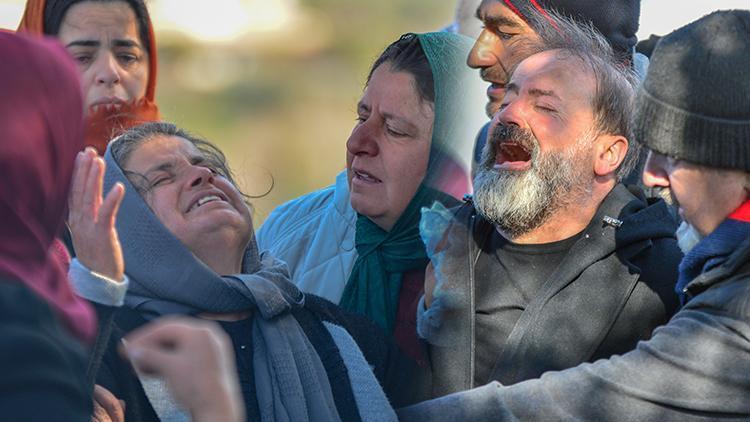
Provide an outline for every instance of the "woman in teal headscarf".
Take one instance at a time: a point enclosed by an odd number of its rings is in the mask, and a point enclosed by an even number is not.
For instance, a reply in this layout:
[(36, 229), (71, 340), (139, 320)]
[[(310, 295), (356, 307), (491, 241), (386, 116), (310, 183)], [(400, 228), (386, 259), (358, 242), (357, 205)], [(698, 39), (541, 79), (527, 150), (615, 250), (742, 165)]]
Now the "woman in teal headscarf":
[(406, 34), (386, 48), (372, 66), (363, 95), (357, 106), (357, 122), (347, 142), (347, 170), (339, 175), (334, 186), (304, 196), (281, 206), (272, 213), (258, 232), (259, 248), (269, 250), (288, 263), (295, 283), (303, 290), (325, 297), (348, 310), (366, 315), (395, 337), (405, 351), (415, 358), (422, 357), (416, 335), (416, 307), (423, 290), (425, 268), (428, 261), (419, 233), (420, 209), (439, 201), (447, 207), (457, 204), (457, 198), (469, 191), (469, 179), (464, 164), (467, 160), (460, 151), (471, 151), (462, 144), (473, 140), (471, 122), (481, 115), (481, 101), (471, 102), (472, 80), (476, 78), (464, 63), (473, 41), (459, 34), (442, 33)]

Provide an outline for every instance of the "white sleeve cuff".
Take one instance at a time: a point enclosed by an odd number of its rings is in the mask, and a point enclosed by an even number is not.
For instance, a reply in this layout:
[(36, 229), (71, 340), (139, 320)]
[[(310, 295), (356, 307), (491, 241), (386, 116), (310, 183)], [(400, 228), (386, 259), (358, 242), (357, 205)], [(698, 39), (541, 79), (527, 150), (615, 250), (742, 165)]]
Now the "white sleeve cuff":
[(85, 266), (75, 257), (71, 263), (68, 274), (69, 280), (75, 292), (78, 296), (95, 303), (107, 306), (122, 306), (129, 283), (127, 276), (124, 276), (123, 281), (119, 282), (92, 271)]

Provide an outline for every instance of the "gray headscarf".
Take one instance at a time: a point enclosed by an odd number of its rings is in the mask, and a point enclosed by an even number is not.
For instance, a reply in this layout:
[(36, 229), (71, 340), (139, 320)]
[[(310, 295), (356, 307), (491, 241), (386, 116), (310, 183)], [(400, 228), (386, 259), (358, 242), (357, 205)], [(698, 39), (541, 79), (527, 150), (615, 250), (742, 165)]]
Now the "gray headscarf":
[(254, 236), (245, 252), (242, 274), (221, 277), (201, 261), (159, 221), (126, 177), (108, 147), (104, 157), (106, 162), (105, 187), (106, 192), (117, 182), (122, 182), (127, 189), (118, 214), (116, 226), (124, 255), (126, 273), (131, 281), (125, 300), (125, 305), (138, 311), (147, 319), (169, 314), (227, 313), (250, 310), (254, 311), (252, 342), (255, 381), (261, 420), (268, 421), (340, 420), (325, 369), (317, 353), (290, 311), (304, 305), (304, 295), (290, 282), (287, 265), (266, 254), (259, 255)]

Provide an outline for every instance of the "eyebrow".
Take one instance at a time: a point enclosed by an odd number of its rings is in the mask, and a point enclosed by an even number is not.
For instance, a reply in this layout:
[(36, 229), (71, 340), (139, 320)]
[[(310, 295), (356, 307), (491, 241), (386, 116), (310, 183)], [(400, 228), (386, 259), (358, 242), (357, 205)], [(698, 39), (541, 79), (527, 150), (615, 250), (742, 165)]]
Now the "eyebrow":
[[(384, 112), (382, 115), (385, 120), (396, 121), (401, 123), (407, 126), (403, 130), (412, 131), (416, 130), (416, 126), (406, 118), (396, 115), (392, 113)], [(359, 102), (358, 105), (358, 112), (369, 112), (371, 111), (370, 107), (366, 104)]]
[[(537, 88), (531, 88), (528, 92), (530, 96), (537, 97), (551, 97), (561, 101), (563, 100), (553, 91), (551, 90), (545, 90)], [(518, 94), (520, 88), (516, 83), (511, 82), (506, 85), (506, 92), (512, 92)]]
[[(156, 172), (168, 172), (173, 170), (176, 166), (174, 161), (169, 161), (157, 165), (147, 170), (144, 174), (144, 176)], [(189, 156), (188, 160), (191, 165), (199, 165), (204, 163), (207, 161), (205, 157), (199, 155)]]
[[(65, 48), (74, 47), (99, 47), (101, 44), (101, 42), (97, 40), (76, 40), (67, 44)], [(128, 47), (141, 48), (140, 44), (132, 40), (126, 39), (116, 39), (111, 42), (114, 47)]]
[(155, 166), (147, 170), (144, 174), (144, 176), (148, 175), (155, 172), (167, 172), (173, 169), (174, 169), (175, 165), (174, 162), (167, 162)]
[(409, 132), (413, 132), (417, 129), (415, 124), (403, 117), (395, 115), (391, 113), (384, 112), (382, 115), (386, 120), (395, 121), (407, 126), (401, 129), (405, 130)]
[(512, 92), (516, 94), (518, 94), (519, 90), (519, 88), (517, 84), (513, 82), (510, 82), (505, 86), (506, 92)]
[(116, 47), (130, 47), (141, 48), (140, 44), (138, 42), (128, 39), (116, 39), (112, 41), (112, 45)]
[(521, 29), (522, 25), (517, 21), (507, 17), (503, 16), (488, 16), (484, 15), (481, 11), (481, 6), (476, 9), (475, 13), (475, 17), (480, 20), (490, 25), (495, 26), (504, 26), (516, 29)]
[(546, 90), (535, 88), (533, 88), (529, 90), (529, 95), (536, 97), (549, 97), (554, 98), (558, 100), (562, 100), (561, 99), (554, 91), (550, 90)]
[(66, 48), (78, 46), (85, 47), (98, 47), (102, 44), (98, 41), (94, 40), (76, 40), (71, 42), (66, 45)]

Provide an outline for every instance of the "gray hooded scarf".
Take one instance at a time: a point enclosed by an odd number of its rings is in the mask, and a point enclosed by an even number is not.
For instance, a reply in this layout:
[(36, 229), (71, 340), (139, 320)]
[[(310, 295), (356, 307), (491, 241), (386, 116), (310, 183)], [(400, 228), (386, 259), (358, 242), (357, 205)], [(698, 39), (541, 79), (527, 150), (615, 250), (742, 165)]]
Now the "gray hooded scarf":
[(259, 255), (254, 236), (245, 252), (242, 274), (220, 276), (202, 262), (160, 222), (126, 177), (108, 147), (105, 156), (106, 168), (104, 188), (107, 192), (117, 181), (125, 185), (125, 195), (119, 210), (116, 226), (123, 251), (126, 273), (131, 282), (125, 300), (126, 306), (138, 311), (147, 319), (170, 314), (228, 313), (253, 310), (253, 361), (259, 409), (262, 421), (340, 420), (326, 372), (319, 356), (291, 311), (304, 305), (304, 296), (290, 281), (287, 265), (268, 255)]

